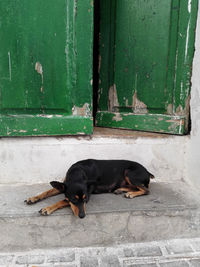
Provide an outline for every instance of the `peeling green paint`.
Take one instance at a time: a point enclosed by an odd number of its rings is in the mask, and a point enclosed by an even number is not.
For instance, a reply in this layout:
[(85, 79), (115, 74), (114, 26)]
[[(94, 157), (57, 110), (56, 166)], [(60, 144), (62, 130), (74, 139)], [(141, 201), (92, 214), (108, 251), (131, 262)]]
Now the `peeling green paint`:
[(132, 113), (115, 113), (109, 112), (103, 111), (105, 112), (98, 112), (97, 115), (98, 126), (103, 127), (112, 127), (117, 128), (134, 130), (149, 131), (165, 133), (176, 134), (183, 134), (184, 132), (185, 119), (184, 116), (174, 116), (158, 114), (135, 114), (133, 117)]
[(137, 91), (135, 91), (133, 97), (132, 105), (134, 114), (138, 114), (139, 113), (144, 114), (148, 113), (147, 105), (141, 101), (137, 98)]
[(109, 93), (108, 97), (109, 103), (108, 102), (109, 107), (108, 107), (110, 111), (116, 111), (116, 110), (119, 105), (119, 103), (117, 93), (116, 85), (114, 83), (109, 89)]
[[(100, 48), (101, 66), (100, 70), (101, 90), (99, 90), (99, 107), (96, 120), (97, 126), (116, 127), (141, 130), (181, 134), (185, 134), (188, 130), (189, 108), (189, 101), (191, 81), (191, 71), (194, 49), (194, 43), (197, 13), (198, 7), (198, 0), (171, 0), (167, 1), (155, 0), (137, 0), (133, 1), (129, 0), (118, 0), (112, 1), (102, 0), (100, 3), (101, 20), (100, 29)], [(115, 84), (115, 91), (110, 86), (110, 84)], [(109, 105), (112, 103), (110, 94), (115, 104)], [(118, 111), (118, 115), (112, 115)], [(120, 121), (115, 119), (120, 117)]]
[(0, 136), (51, 135), (74, 134), (84, 133), (91, 134), (93, 129), (92, 112), (92, 82), (93, 24), (93, 2), (90, 0), (78, 0), (74, 1), (62, 0), (57, 1), (53, 0), (7, 0), (5, 1), (0, 1), (0, 12), (1, 16), (0, 35), (1, 42), (0, 53)]
[(1, 132), (1, 136), (28, 136), (26, 135), (35, 136), (39, 136), (62, 135), (66, 135), (87, 134), (91, 134), (92, 132), (91, 130), (93, 126), (93, 119), (80, 116), (71, 116), (73, 115), (67, 117), (63, 115), (59, 116), (55, 115), (45, 116), (22, 115), (12, 116), (1, 115), (0, 118)]
[(91, 117), (92, 116), (90, 108), (90, 105), (87, 103), (85, 103), (82, 107), (78, 107), (74, 105), (72, 109), (72, 115), (77, 116)]

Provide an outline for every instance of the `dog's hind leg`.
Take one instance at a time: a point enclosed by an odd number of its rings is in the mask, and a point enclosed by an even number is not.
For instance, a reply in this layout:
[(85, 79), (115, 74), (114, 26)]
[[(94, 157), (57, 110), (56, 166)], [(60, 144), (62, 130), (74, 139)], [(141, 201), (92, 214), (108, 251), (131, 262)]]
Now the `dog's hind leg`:
[(112, 193), (116, 194), (122, 194), (122, 193), (131, 191), (131, 190), (130, 186), (123, 186), (125, 187), (121, 187), (117, 189)]
[(60, 201), (59, 201), (56, 203), (50, 206), (44, 208), (39, 211), (40, 214), (45, 216), (48, 215), (49, 215), (58, 209), (59, 209), (69, 206), (69, 202), (66, 200), (62, 200)]
[(57, 195), (61, 193), (60, 191), (55, 188), (54, 188), (52, 189), (51, 189), (40, 194), (29, 198), (26, 200), (24, 201), (28, 204), (33, 204), (49, 197)]
[(149, 190), (145, 187), (141, 185), (142, 186), (136, 186), (136, 187), (138, 191), (132, 191), (132, 190), (127, 192), (124, 196), (127, 198), (133, 198), (138, 196), (145, 195), (149, 193)]

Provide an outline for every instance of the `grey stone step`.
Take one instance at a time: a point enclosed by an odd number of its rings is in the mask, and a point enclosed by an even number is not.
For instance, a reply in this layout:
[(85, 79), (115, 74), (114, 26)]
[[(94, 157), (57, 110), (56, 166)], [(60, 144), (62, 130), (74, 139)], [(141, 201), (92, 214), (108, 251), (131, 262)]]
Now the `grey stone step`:
[(69, 208), (65, 208), (57, 211), (49, 216), (41, 216), (38, 212), (41, 208), (52, 204), (59, 200), (63, 199), (63, 195), (52, 197), (32, 205), (25, 204), (24, 200), (29, 197), (42, 192), (50, 188), (48, 184), (22, 185), (1, 185), (0, 188), (0, 251), (20, 251), (39, 248), (74, 247), (99, 246), (105, 246), (111, 244), (116, 244), (157, 240), (175, 238), (197, 237), (200, 233), (200, 221), (199, 198), (194, 189), (183, 183), (170, 184), (153, 182), (151, 185), (151, 191), (150, 195), (138, 197), (134, 199), (127, 199), (120, 195), (108, 194), (92, 195), (87, 207), (87, 215), (84, 219), (80, 219), (74, 216)]
[(12, 267), (14, 266), (25, 267), (29, 266), (46, 267), (88, 267), (153, 267), (199, 267), (200, 265), (200, 238), (194, 238), (190, 239), (177, 239), (138, 243), (130, 243), (123, 245), (100, 247), (74, 248), (39, 249), (35, 249), (30, 251), (24, 251), (14, 252), (16, 251), (0, 253), (0, 267)]

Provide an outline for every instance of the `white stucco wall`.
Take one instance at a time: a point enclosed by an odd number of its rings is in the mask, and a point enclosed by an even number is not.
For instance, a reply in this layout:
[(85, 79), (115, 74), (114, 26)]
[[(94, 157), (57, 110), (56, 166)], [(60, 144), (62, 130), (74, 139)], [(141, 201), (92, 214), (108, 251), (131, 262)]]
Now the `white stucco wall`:
[(90, 139), (82, 137), (51, 137), (21, 138), (4, 138), (0, 139), (0, 183), (45, 183), (54, 180), (62, 180), (64, 177), (68, 168), (77, 161), (89, 158), (104, 159), (126, 159), (140, 162), (151, 172), (156, 176), (156, 181), (171, 181), (184, 179), (184, 163), (182, 159), (185, 149), (185, 144), (187, 140), (186, 136), (152, 137), (120, 138), (98, 137), (95, 136)]
[[(196, 31), (196, 35), (195, 52), (193, 64), (192, 86), (191, 91), (191, 117), (192, 129), (189, 142), (188, 141), (185, 161), (186, 167), (186, 174), (185, 174), (189, 182), (191, 182), (200, 188), (200, 9), (199, 9), (198, 14), (197, 27)], [(200, 8), (200, 0), (199, 2), (199, 6)]]

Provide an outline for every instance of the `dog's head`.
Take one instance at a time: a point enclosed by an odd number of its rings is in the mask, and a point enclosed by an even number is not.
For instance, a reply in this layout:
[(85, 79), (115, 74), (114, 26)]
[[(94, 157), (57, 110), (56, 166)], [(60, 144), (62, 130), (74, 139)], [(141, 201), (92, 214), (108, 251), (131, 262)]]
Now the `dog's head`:
[(65, 194), (65, 197), (67, 201), (68, 201), (75, 216), (79, 216), (79, 218), (84, 218), (86, 214), (86, 204), (88, 200), (87, 186), (85, 184), (75, 183), (68, 185), (67, 185), (64, 183), (59, 182), (55, 181), (53, 181), (50, 183), (52, 187), (53, 187), (60, 191), (60, 192)]

